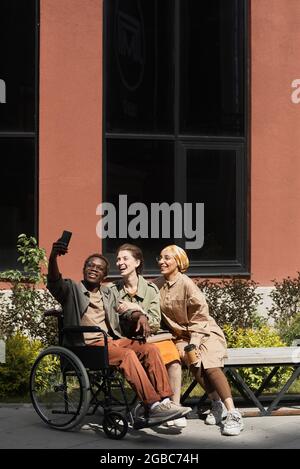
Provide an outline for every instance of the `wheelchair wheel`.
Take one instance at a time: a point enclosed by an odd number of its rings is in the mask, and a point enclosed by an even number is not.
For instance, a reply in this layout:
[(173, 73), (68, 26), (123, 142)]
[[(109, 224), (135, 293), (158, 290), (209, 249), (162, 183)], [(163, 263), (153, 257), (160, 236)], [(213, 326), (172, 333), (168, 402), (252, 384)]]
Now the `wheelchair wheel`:
[(105, 414), (103, 425), (103, 429), (106, 434), (109, 438), (118, 440), (123, 438), (126, 434), (128, 429), (128, 423), (125, 417), (119, 412), (112, 411)]
[(87, 373), (82, 363), (74, 353), (63, 347), (57, 346), (53, 346), (42, 351), (36, 360), (31, 371), (30, 380), (30, 393), (32, 402), (36, 411), (43, 421), (54, 428), (62, 430), (68, 430), (78, 425), (83, 419), (88, 411), (90, 400), (90, 385)]

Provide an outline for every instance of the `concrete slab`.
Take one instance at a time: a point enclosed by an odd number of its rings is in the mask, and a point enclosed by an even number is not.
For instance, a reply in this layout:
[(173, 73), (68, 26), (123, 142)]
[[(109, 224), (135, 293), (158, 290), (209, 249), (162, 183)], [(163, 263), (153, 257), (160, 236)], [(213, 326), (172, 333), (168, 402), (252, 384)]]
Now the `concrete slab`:
[[(166, 449), (170, 450), (187, 449), (212, 449), (289, 448), (300, 448), (300, 416), (264, 417), (251, 417), (244, 419), (245, 429), (238, 437), (229, 437), (221, 436), (220, 426), (207, 426), (201, 419), (194, 419), (188, 420), (188, 426), (182, 430), (172, 428), (158, 427), (151, 429), (134, 430), (130, 429), (124, 439), (118, 441), (107, 438), (100, 426), (89, 429), (63, 432), (49, 428), (37, 415), (31, 405), (16, 405), (4, 406), (0, 404), (0, 449), (91, 449), (103, 450), (114, 449), (120, 452), (135, 449)], [(96, 423), (98, 418), (92, 417), (87, 417), (84, 423)]]

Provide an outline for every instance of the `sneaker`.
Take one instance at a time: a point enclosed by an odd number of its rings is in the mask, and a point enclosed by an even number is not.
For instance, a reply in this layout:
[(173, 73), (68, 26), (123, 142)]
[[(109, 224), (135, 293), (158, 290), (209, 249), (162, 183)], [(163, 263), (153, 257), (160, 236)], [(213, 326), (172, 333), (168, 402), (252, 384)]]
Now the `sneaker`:
[[(173, 409), (177, 409), (177, 411), (181, 413), (180, 417), (182, 417), (186, 415), (192, 411), (192, 408), (190, 407), (186, 407), (179, 404), (175, 404), (171, 399), (169, 403)], [(178, 420), (180, 419), (175, 419)]]
[(185, 417), (182, 417), (177, 419), (168, 421), (163, 424), (164, 427), (168, 427), (168, 428), (172, 427), (181, 428), (185, 428), (187, 425), (187, 421)]
[(225, 406), (222, 401), (217, 401), (213, 400), (212, 403), (210, 411), (207, 416), (205, 422), (208, 425), (218, 425), (221, 421), (227, 417), (227, 410)]
[(171, 420), (174, 420), (183, 416), (190, 412), (192, 409), (188, 407), (184, 407), (180, 405), (175, 404), (171, 400), (166, 402), (162, 402), (157, 405), (151, 410), (149, 410), (149, 415), (147, 421), (147, 426), (152, 426), (159, 425), (164, 422)]
[(232, 436), (236, 436), (240, 434), (244, 427), (242, 417), (239, 411), (235, 409), (231, 412), (228, 412), (227, 417), (222, 430), (222, 434), (225, 435)]
[(187, 419), (184, 417), (180, 417), (182, 418), (175, 419), (174, 422), (174, 426), (178, 428), (183, 428), (187, 427)]
[(90, 424), (85, 424), (81, 426), (80, 429), (85, 431), (86, 430), (91, 430), (91, 428)]
[(166, 403), (161, 402), (152, 409), (149, 410), (147, 415), (143, 418), (138, 417), (135, 421), (133, 427), (136, 429), (140, 429), (146, 427), (152, 427), (161, 424), (165, 422), (181, 416), (177, 409), (175, 409), (171, 406), (170, 401)]

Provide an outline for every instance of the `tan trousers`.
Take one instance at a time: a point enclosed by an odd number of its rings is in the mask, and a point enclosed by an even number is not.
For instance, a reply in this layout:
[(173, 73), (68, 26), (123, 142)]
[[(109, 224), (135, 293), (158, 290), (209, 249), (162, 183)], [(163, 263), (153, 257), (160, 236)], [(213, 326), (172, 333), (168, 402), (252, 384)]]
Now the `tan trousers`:
[[(167, 372), (159, 351), (155, 345), (141, 343), (138, 341), (125, 338), (114, 340), (108, 338), (108, 346), (109, 364), (113, 366), (117, 366), (122, 372), (126, 379), (138, 395), (139, 399), (148, 405), (167, 397), (171, 397), (173, 393), (171, 389)], [(92, 344), (94, 345), (103, 345), (103, 341)]]

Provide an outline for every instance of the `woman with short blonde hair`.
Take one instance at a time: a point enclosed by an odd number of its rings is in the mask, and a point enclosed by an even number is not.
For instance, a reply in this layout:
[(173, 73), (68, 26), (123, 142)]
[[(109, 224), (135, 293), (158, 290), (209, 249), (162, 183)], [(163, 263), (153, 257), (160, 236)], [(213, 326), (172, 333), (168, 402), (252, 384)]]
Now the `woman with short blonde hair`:
[[(226, 417), (225, 423), (221, 433), (225, 435), (238, 435), (243, 428), (243, 423), (241, 415), (234, 405), (230, 388), (222, 369), (226, 355), (226, 342), (223, 332), (210, 315), (204, 295), (190, 278), (184, 274), (189, 266), (189, 260), (185, 251), (177, 245), (171, 245), (164, 248), (161, 252), (158, 261), (162, 277), (155, 281), (160, 291), (160, 302), (163, 321), (175, 337), (175, 343), (182, 360), (187, 364), (197, 380), (206, 391), (212, 400), (212, 408), (206, 419), (206, 424), (219, 424)], [(184, 348), (189, 345), (195, 345), (196, 358), (192, 365), (188, 363), (188, 356)], [(170, 379), (172, 390), (175, 387)]]

